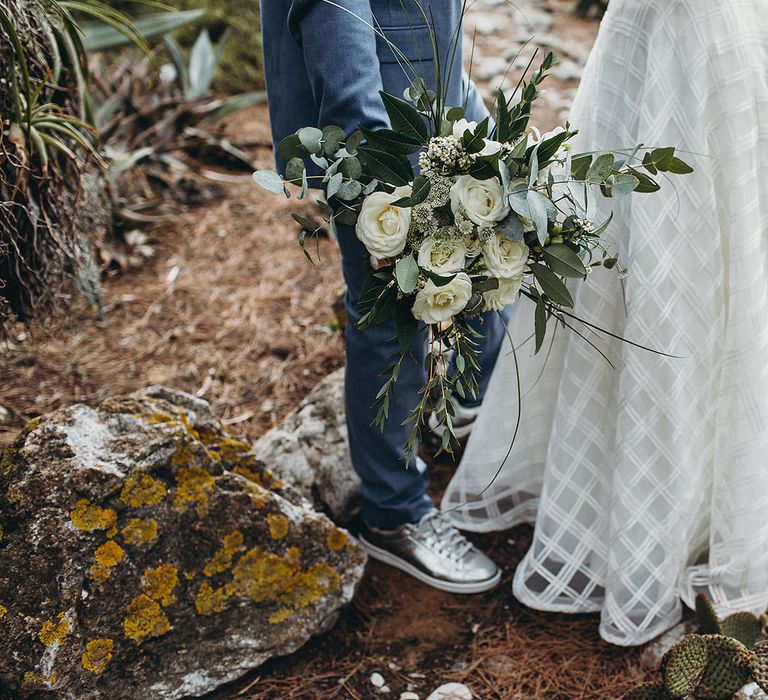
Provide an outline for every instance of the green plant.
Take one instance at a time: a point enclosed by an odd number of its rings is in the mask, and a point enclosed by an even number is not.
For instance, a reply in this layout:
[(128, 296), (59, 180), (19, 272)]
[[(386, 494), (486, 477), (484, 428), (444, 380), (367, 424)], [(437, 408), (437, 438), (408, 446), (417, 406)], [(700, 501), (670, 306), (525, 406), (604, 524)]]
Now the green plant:
[(740, 612), (731, 615), (722, 620), (719, 619), (712, 603), (705, 594), (699, 594), (696, 599), (696, 609), (700, 634), (720, 634), (737, 640), (748, 648), (752, 648), (761, 636), (763, 629), (768, 621), (768, 616), (764, 615), (759, 617), (749, 612)]
[(231, 35), (231, 31), (225, 32), (214, 47), (207, 29), (202, 29), (190, 51), (187, 59), (182, 48), (171, 35), (164, 36), (164, 42), (170, 56), (176, 72), (176, 77), (185, 99), (190, 101), (200, 99), (209, 92), (221, 60), (222, 53)]

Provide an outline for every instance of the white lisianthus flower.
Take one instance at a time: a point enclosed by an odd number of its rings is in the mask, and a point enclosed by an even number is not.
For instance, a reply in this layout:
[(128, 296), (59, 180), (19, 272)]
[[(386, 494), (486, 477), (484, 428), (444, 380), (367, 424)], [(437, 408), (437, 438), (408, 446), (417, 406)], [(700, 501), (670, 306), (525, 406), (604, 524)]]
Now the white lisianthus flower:
[(460, 206), (468, 218), (479, 226), (503, 220), (510, 212), (500, 181), (495, 177), (485, 180), (479, 180), (469, 175), (460, 175), (451, 188), (450, 198), (452, 211), (455, 215)]
[(393, 193), (375, 192), (365, 198), (356, 226), (357, 237), (361, 240), (371, 255), (380, 260), (393, 257), (400, 254), (404, 250), (411, 221), (411, 208), (405, 207), (393, 207), (392, 203), (402, 198), (411, 196), (412, 190), (411, 186), (403, 186), (395, 189)]
[(453, 126), (453, 136), (459, 140), (463, 137), (464, 133), (468, 130), (473, 133), (479, 124), (475, 121), (469, 121), (462, 118), (455, 122)]
[(503, 144), (497, 141), (485, 139), (483, 149), (477, 154), (480, 156), (490, 156), (495, 154), (501, 151), (503, 147)]
[(444, 240), (433, 238), (427, 238), (420, 246), (418, 254), (418, 263), (421, 268), (429, 270), (437, 274), (446, 276), (460, 271), (464, 268), (466, 261), (466, 250), (462, 241)]
[(472, 282), (466, 273), (460, 272), (448, 283), (438, 287), (432, 280), (428, 280), (423, 288), (417, 292), (412, 311), (413, 317), (428, 324), (444, 323), (463, 310), (467, 305), (472, 295)]
[(484, 260), (486, 268), (491, 275), (500, 279), (511, 279), (519, 277), (523, 274), (528, 260), (529, 252), (528, 246), (521, 242), (509, 240), (506, 236), (496, 233), (486, 241), (483, 248)]
[(518, 294), (522, 285), (523, 275), (517, 277), (505, 279), (498, 279), (499, 285), (497, 289), (489, 291), (484, 294), (485, 306), (485, 311), (501, 311), (507, 306), (515, 302)]

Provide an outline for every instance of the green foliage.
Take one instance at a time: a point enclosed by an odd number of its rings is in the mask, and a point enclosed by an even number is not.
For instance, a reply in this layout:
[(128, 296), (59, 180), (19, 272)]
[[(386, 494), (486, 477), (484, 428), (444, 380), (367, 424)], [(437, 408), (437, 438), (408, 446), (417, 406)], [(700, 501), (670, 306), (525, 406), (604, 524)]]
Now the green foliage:
[(759, 617), (749, 612), (743, 612), (735, 613), (722, 620), (719, 619), (712, 603), (705, 594), (699, 593), (696, 599), (696, 610), (700, 634), (720, 634), (735, 639), (743, 644), (748, 648), (752, 648), (761, 636), (763, 629), (768, 621), (768, 616), (764, 615)]
[[(220, 69), (217, 73), (214, 82), (214, 88), (219, 92), (226, 94), (233, 94), (256, 90), (264, 88), (263, 59), (261, 41), (260, 9), (258, 0), (167, 0), (177, 10), (200, 10), (204, 12), (204, 17), (194, 25), (198, 28), (180, 33), (177, 38), (181, 46), (190, 49), (198, 38), (200, 27), (206, 28), (212, 40), (217, 44), (228, 29), (232, 35), (223, 48), (220, 60)], [(130, 0), (108, 0), (111, 6), (127, 11), (131, 6)]]

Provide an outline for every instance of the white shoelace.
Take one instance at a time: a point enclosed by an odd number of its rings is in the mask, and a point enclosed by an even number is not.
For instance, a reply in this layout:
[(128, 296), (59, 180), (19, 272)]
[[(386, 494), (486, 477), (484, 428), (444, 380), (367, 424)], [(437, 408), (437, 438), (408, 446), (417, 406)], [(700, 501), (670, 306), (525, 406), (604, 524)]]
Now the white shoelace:
[(428, 543), (440, 553), (455, 561), (460, 561), (473, 547), (472, 543), (467, 540), (447, 519), (445, 515), (436, 510), (424, 516), (417, 530), (422, 531), (422, 526), (428, 526), (430, 531), (425, 533)]

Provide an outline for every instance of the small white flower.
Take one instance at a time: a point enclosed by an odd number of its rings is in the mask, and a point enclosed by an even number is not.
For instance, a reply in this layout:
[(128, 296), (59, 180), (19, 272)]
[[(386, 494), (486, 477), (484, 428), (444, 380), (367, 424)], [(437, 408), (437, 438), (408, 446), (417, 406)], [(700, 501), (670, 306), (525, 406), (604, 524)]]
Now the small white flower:
[(521, 275), (517, 277), (505, 279), (498, 279), (499, 287), (495, 290), (488, 291), (484, 295), (486, 311), (501, 311), (507, 306), (515, 302), (518, 294), (522, 285), (523, 277)]
[(496, 233), (485, 242), (483, 249), (485, 266), (491, 275), (500, 279), (511, 279), (520, 277), (523, 273), (527, 263), (529, 254), (528, 246), (521, 242), (509, 240), (506, 236)]
[(392, 203), (404, 197), (410, 196), (412, 191), (410, 186), (397, 187), (392, 194), (381, 192), (376, 192), (365, 198), (356, 226), (357, 237), (362, 241), (371, 255), (380, 260), (393, 257), (399, 254), (404, 250), (411, 221), (411, 209), (407, 207), (393, 207)]
[(455, 138), (460, 140), (464, 135), (464, 133), (468, 130), (473, 133), (479, 124), (474, 121), (468, 121), (463, 118), (455, 122), (453, 126), (453, 135)]
[(484, 148), (479, 152), (478, 156), (490, 156), (495, 154), (501, 151), (505, 146), (500, 142), (488, 139), (484, 139)]
[(503, 220), (510, 212), (500, 181), (495, 177), (485, 180), (479, 180), (469, 175), (460, 175), (451, 188), (451, 206), (454, 216), (459, 208), (463, 208), (468, 218), (479, 226)]
[(420, 245), (418, 256), (418, 263), (421, 268), (429, 270), (437, 274), (446, 276), (460, 271), (464, 268), (466, 260), (466, 250), (462, 241), (435, 239), (437, 238), (428, 238)]
[(433, 324), (446, 322), (466, 307), (472, 295), (472, 282), (466, 273), (460, 272), (448, 283), (438, 287), (432, 280), (428, 280), (423, 288), (417, 292), (412, 311), (414, 317), (428, 324)]

